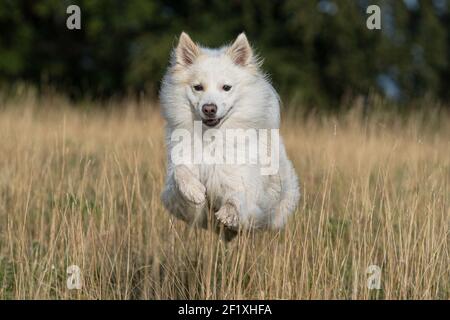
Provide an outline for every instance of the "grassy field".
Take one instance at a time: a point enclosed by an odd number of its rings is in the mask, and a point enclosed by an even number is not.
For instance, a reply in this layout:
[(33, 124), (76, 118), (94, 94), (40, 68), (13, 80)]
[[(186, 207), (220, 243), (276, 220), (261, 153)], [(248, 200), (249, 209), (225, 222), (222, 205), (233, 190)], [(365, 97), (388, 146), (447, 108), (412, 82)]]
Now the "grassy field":
[[(244, 234), (227, 244), (210, 231), (191, 229), (164, 211), (159, 198), (165, 173), (165, 154), (163, 142), (163, 123), (156, 105), (125, 103), (100, 111), (88, 107), (75, 109), (57, 97), (42, 100), (27, 96), (0, 105), (0, 299), (7, 299), (261, 299), (450, 299), (449, 249), (450, 189), (450, 115), (430, 110), (401, 118), (379, 112), (363, 119), (357, 107), (339, 117), (312, 115), (306, 118), (285, 114), (281, 128), (289, 154), (300, 177), (302, 192), (299, 208), (284, 231)], [(79, 265), (82, 277), (82, 290), (69, 290), (66, 285), (68, 265)], [(381, 267), (381, 290), (369, 290), (367, 269), (371, 264)]]

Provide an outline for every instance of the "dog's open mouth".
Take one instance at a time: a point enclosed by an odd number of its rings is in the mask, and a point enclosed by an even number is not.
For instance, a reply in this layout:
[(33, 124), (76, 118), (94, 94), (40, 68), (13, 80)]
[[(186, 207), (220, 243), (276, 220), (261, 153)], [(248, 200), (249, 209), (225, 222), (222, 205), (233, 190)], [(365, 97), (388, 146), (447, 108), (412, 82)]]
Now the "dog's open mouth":
[(219, 124), (221, 120), (221, 118), (215, 118), (213, 119), (202, 119), (203, 124), (204, 124), (209, 127), (213, 127)]

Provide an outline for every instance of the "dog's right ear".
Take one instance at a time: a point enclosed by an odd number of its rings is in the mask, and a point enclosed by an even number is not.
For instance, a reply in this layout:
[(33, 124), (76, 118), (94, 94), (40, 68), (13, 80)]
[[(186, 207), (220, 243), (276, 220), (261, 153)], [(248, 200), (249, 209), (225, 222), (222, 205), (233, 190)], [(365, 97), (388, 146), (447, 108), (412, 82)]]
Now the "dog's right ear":
[(235, 64), (242, 66), (247, 66), (252, 63), (253, 59), (253, 52), (245, 34), (246, 33), (241, 33), (236, 39), (232, 45), (228, 48), (227, 53)]
[(181, 65), (185, 67), (192, 65), (200, 53), (200, 49), (192, 40), (186, 32), (182, 32), (180, 36), (178, 44), (175, 50), (175, 57), (176, 63)]

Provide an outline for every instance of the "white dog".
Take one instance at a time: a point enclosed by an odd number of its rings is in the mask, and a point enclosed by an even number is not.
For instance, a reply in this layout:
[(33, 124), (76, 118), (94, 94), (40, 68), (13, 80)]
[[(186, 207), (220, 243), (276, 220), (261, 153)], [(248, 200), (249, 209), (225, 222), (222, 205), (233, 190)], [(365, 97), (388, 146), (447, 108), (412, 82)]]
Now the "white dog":
[[(279, 129), (280, 116), (278, 95), (265, 76), (260, 70), (260, 62), (255, 56), (244, 33), (240, 34), (232, 45), (216, 49), (205, 48), (195, 44), (187, 34), (183, 32), (172, 54), (170, 66), (163, 80), (160, 95), (160, 99), (163, 115), (167, 122), (166, 132), (167, 136), (168, 160), (166, 183), (161, 197), (165, 206), (171, 213), (189, 223), (206, 227), (209, 217), (227, 230), (236, 231), (240, 229), (263, 228), (278, 229), (284, 226), (289, 215), (295, 210), (300, 196), (297, 176), (287, 155), (281, 138), (278, 139), (276, 148), (277, 164), (277, 171), (270, 174), (261, 174), (261, 163), (207, 163), (203, 161), (177, 164), (173, 159), (176, 144), (172, 136), (177, 129), (195, 135), (195, 122), (202, 130), (213, 131), (217, 134), (233, 129)], [(216, 143), (211, 149), (212, 140), (206, 141), (201, 140), (201, 146), (210, 147), (209, 151), (224, 146)], [(226, 152), (237, 147), (236, 142), (225, 147)]]

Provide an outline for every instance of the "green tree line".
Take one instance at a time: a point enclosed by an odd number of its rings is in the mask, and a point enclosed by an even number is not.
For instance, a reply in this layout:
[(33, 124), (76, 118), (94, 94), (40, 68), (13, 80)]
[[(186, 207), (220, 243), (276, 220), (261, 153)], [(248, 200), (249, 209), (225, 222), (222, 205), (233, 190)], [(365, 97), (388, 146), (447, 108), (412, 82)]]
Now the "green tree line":
[[(256, 50), (264, 59), (264, 68), (283, 97), (309, 105), (327, 108), (337, 107), (346, 97), (366, 96), (373, 92), (398, 102), (404, 102), (429, 97), (447, 103), (449, 99), (448, 81), (450, 77), (449, 0), (319, 0), (280, 0), (272, 1), (250, 0), (174, 1), (152, 0), (80, 0), (76, 1), (54, 0), (0, 0), (0, 86), (6, 88), (17, 83), (30, 83), (38, 88), (50, 85), (76, 99), (88, 97), (99, 98), (129, 94), (156, 95), (172, 49), (180, 32), (184, 30), (196, 41), (210, 47), (218, 46), (231, 41), (244, 30)], [(76, 3), (81, 9), (81, 30), (68, 30), (66, 26), (66, 7)], [(381, 9), (381, 30), (368, 30), (366, 7), (376, 3)]]

